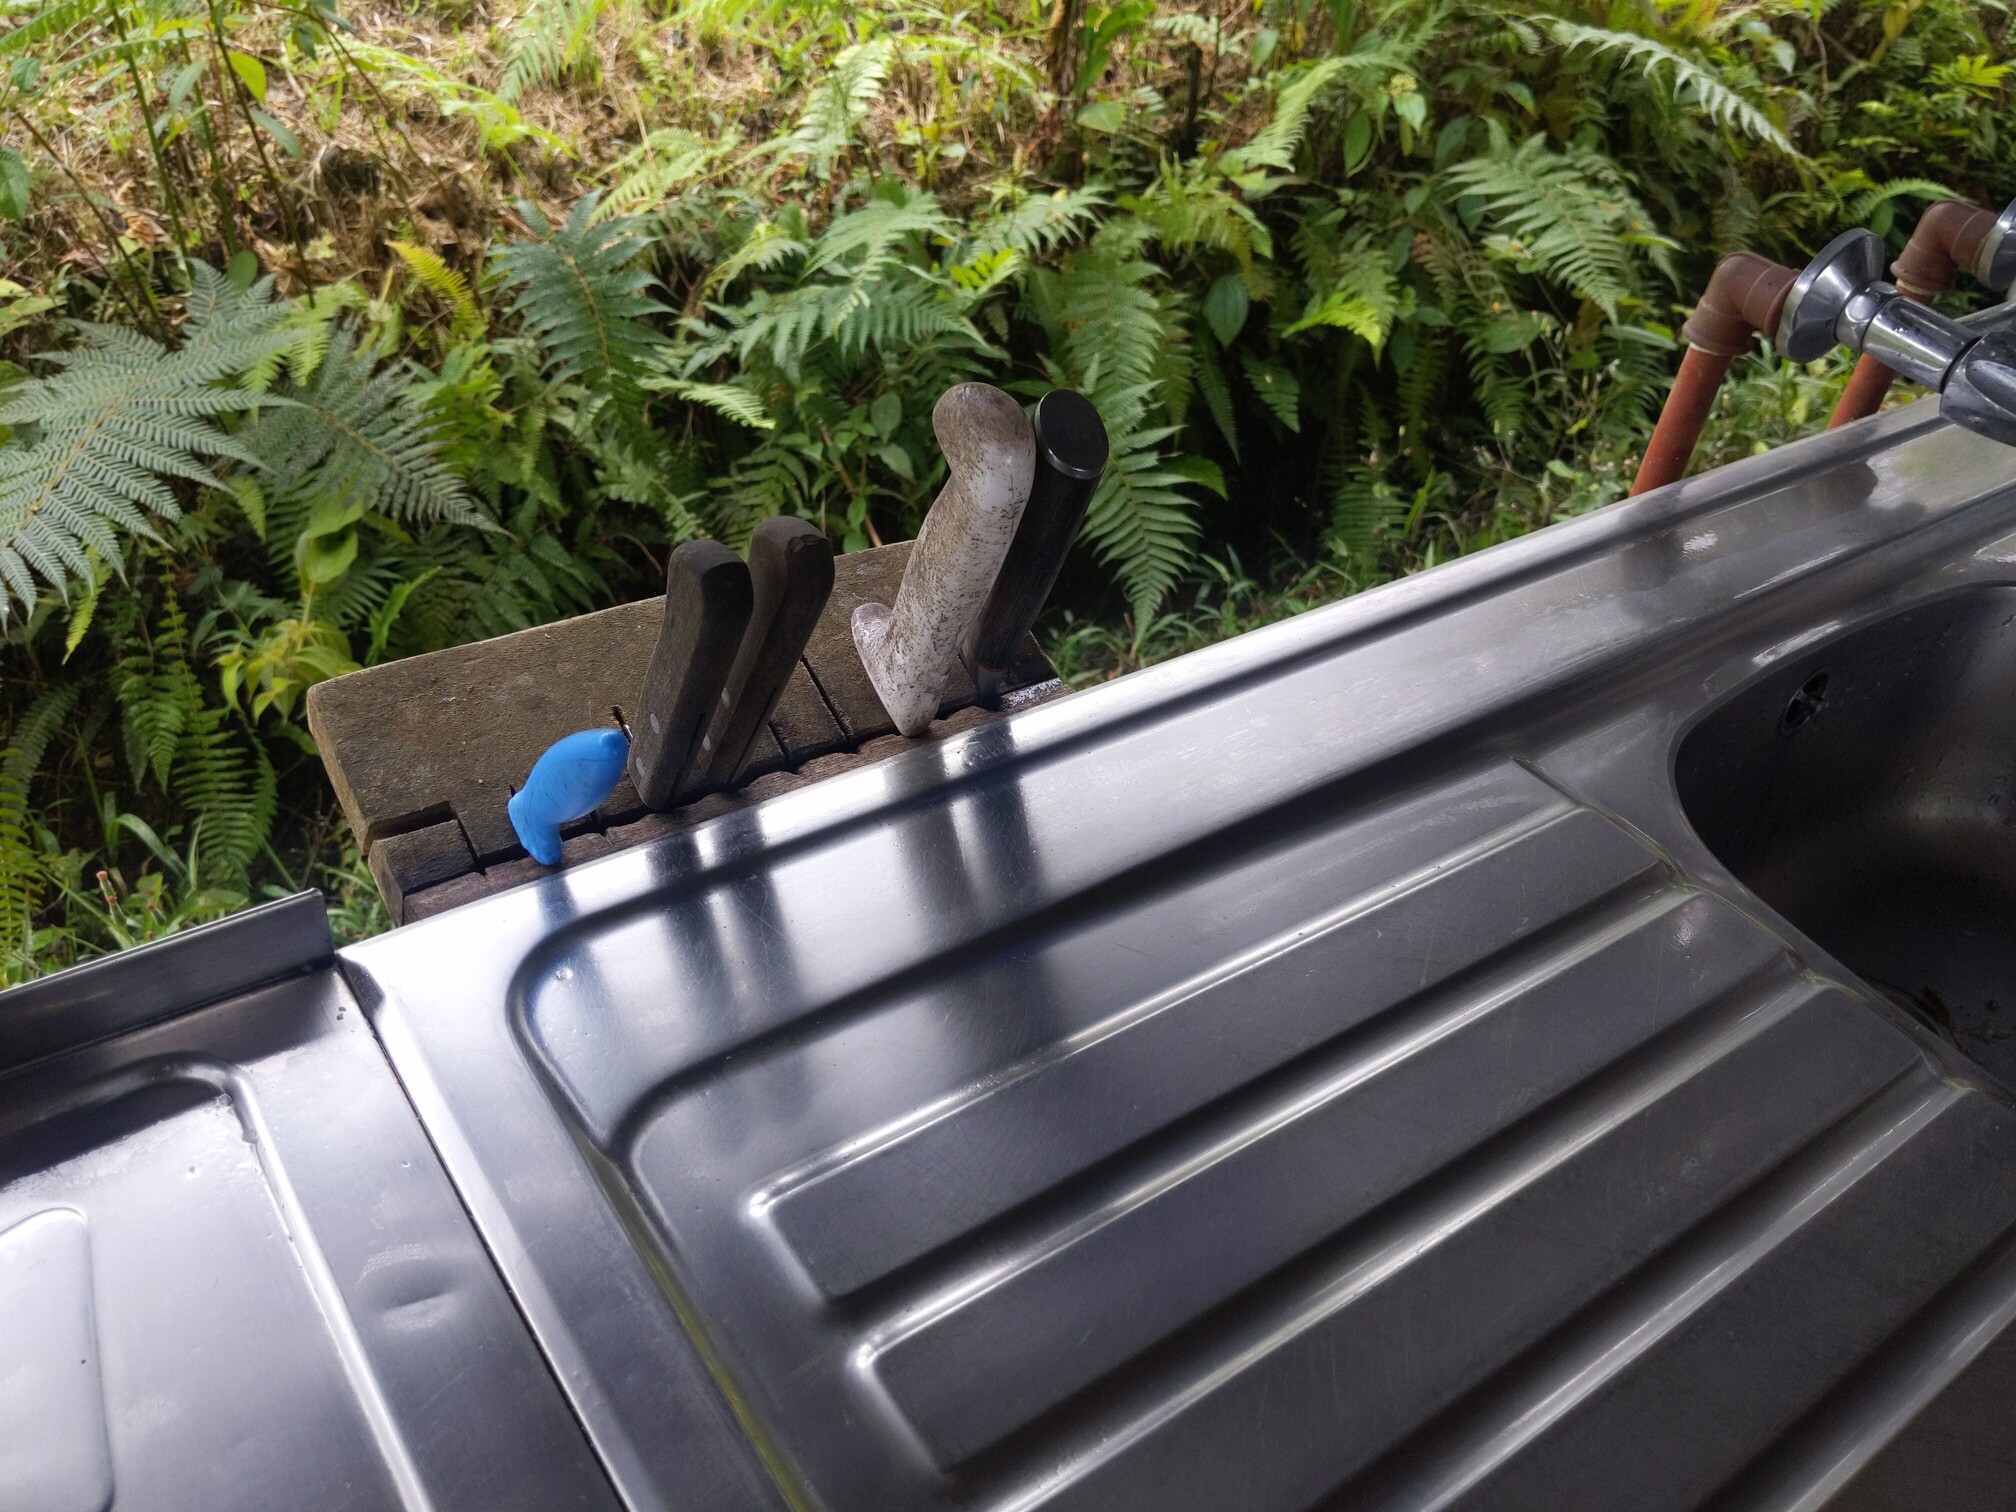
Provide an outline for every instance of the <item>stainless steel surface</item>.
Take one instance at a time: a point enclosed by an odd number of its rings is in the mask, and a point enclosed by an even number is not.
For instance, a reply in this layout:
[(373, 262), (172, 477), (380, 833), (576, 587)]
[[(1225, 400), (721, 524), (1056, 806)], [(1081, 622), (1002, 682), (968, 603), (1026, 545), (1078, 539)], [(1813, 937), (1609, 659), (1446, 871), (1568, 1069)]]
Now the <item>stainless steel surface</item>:
[[(1772, 907), (1694, 832), (1673, 777), (1686, 732), (1869, 626), (1959, 592), (2016, 592), (2016, 459), (1919, 405), (1758, 458), (345, 951), (343, 962), (462, 1194), (630, 1507), (1025, 1508), (1874, 1506), (1936, 1446), (1951, 1509), (1993, 1507), (2016, 1473), (2006, 1433), (1939, 1434), (2016, 1412), (2016, 1115), (2007, 1089)], [(1979, 696), (2016, 697), (1994, 661)]]
[[(36, 1061), (0, 1074), (0, 1506), (11, 1512), (174, 1512), (609, 1508), (616, 1504), (339, 973), (312, 963), (329, 950), (320, 901), (312, 895), (27, 988)], [(146, 1003), (150, 1025), (106, 1041), (108, 972)], [(210, 997), (228, 994), (211, 1006), (173, 1013), (173, 994)], [(0, 997), (0, 1025), (21, 1029), (12, 992)]]
[(1953, 593), (1805, 651), (1706, 719), (1680, 747), (1677, 776), (1682, 799), (1702, 840), (1753, 890), (1905, 1009), (2013, 1086), (2016, 1081), (2016, 942), (2016, 847), (2010, 755), (2016, 740), (2016, 587), (1994, 586)]
[(1997, 292), (2016, 286), (2016, 201), (2012, 201), (2001, 213), (1979, 251), (1973, 271), (1976, 278), (1984, 287)]
[(1873, 357), (1906, 379), (1935, 389), (1942, 388), (1955, 365), (1978, 334), (1903, 294), (1881, 278), (1885, 250), (1880, 238), (1862, 229), (1837, 236), (1802, 272), (1785, 302), (1776, 343), (1781, 354), (1798, 361), (1813, 361), (1838, 344)]
[[(1841, 328), (1842, 316), (1860, 292), (1881, 281), (1887, 256), (1882, 241), (1866, 230), (1849, 230), (1834, 238), (1801, 272), (1782, 308), (1775, 344), (1780, 354), (1795, 361), (1810, 362), (1851, 338)], [(1873, 307), (1857, 310), (1865, 317), (1874, 313)]]
[[(1858, 351), (1875, 357), (1894, 372), (1908, 380), (1936, 390), (1943, 388), (1954, 366), (1977, 338), (1965, 327), (1925, 305), (1892, 291), (1857, 329), (1854, 339), (1843, 336)], [(1852, 309), (1843, 320), (1858, 318)]]
[(109, 956), (0, 994), (0, 1072), (179, 1013), (274, 979), (311, 970), (333, 959), (333, 948), (322, 896), (312, 891), (250, 909), (228, 921), (198, 928), (171, 939)]

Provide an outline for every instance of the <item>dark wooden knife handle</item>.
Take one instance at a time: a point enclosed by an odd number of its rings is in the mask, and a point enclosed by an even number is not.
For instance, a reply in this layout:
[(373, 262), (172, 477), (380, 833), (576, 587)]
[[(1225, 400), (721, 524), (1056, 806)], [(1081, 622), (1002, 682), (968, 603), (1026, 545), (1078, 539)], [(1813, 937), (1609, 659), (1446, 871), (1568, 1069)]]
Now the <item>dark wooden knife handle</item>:
[(1030, 495), (1001, 569), (963, 654), (983, 703), (996, 702), (1000, 677), (1036, 620), (1051, 591), (1108, 461), (1108, 442), (1103, 422), (1092, 403), (1074, 390), (1058, 389), (1046, 394), (1036, 407), (1033, 423), (1038, 457)]
[(664, 618), (631, 723), (630, 777), (640, 799), (651, 809), (667, 808), (690, 779), (694, 759), (744, 637), (752, 610), (752, 584), (748, 566), (730, 550), (714, 541), (694, 541), (676, 547), (668, 562)]
[(693, 793), (733, 786), (781, 696), (817, 624), (834, 585), (834, 550), (826, 535), (808, 520), (778, 515), (759, 524), (751, 539), (748, 564), (753, 590), (753, 613), (694, 765)]

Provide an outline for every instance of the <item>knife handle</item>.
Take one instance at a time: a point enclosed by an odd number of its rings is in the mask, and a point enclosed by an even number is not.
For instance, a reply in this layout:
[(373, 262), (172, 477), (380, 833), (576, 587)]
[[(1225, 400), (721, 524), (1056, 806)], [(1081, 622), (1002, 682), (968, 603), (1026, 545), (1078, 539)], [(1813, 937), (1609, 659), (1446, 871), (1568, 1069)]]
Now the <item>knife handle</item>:
[(961, 649), (1003, 565), (1024, 509), (1036, 467), (1033, 429), (1021, 405), (1000, 389), (976, 381), (948, 388), (933, 407), (933, 427), (948, 466), (948, 478), (926, 516), (908, 558), (893, 606), (870, 602), (856, 606), (850, 624), (857, 651), (877, 695), (899, 733), (920, 736), (938, 713), (947, 684), (958, 676)]
[(1109, 457), (1107, 436), (1097, 409), (1077, 391), (1058, 389), (1046, 394), (1036, 407), (1033, 424), (1038, 457), (1030, 494), (1001, 570), (962, 654), (984, 704), (997, 702), (1000, 678), (1046, 603)]
[(752, 610), (752, 585), (748, 566), (728, 548), (712, 541), (692, 541), (675, 548), (668, 562), (665, 607), (659, 635), (631, 723), (630, 778), (646, 807), (659, 811), (669, 806), (689, 778), (693, 760), (741, 644)]
[(822, 614), (834, 584), (834, 553), (830, 540), (811, 521), (778, 515), (762, 522), (752, 535), (747, 561), (753, 590), (753, 608), (746, 631), (693, 766), (692, 793), (733, 786), (781, 696)]

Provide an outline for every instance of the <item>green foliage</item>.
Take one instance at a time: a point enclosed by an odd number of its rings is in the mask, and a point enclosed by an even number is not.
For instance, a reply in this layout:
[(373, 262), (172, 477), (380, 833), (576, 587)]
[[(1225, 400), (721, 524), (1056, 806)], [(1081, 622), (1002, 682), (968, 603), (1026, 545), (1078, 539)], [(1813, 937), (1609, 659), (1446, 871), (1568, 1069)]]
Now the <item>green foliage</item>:
[(651, 240), (644, 222), (629, 217), (597, 222), (598, 193), (591, 192), (578, 201), (564, 223), (555, 227), (535, 204), (521, 201), (518, 208), (532, 235), (501, 248), (492, 259), (504, 286), (512, 291), (511, 312), (540, 345), (549, 378), (556, 383), (578, 383), (591, 393), (634, 406), (640, 401), (640, 381), (665, 339), (648, 321), (665, 310), (650, 293), (657, 280), (637, 266)]
[(176, 518), (180, 507), (164, 477), (216, 484), (203, 459), (223, 457), (254, 465), (255, 453), (214, 424), (217, 417), (252, 408), (257, 397), (222, 386), (220, 380), (248, 369), (285, 344), (281, 326), (286, 307), (230, 296), (222, 276), (199, 264), (193, 305), (217, 314), (192, 327), (191, 339), (174, 352), (139, 332), (103, 326), (82, 327), (77, 349), (44, 355), (59, 370), (52, 376), (21, 385), (0, 401), (0, 424), (15, 435), (0, 452), (0, 617), (35, 603), (38, 582), (63, 594), (73, 580), (92, 576), (86, 550), (114, 564), (123, 559), (114, 527), (141, 536), (154, 535), (154, 521)]
[(1540, 133), (1512, 147), (1499, 140), (1488, 153), (1450, 167), (1443, 180), (1454, 194), (1478, 198), (1484, 222), (1497, 228), (1485, 245), (1526, 272), (1536, 273), (1595, 303), (1614, 319), (1620, 303), (1634, 295), (1638, 287), (1637, 252), (1657, 234), (1610, 160), (1588, 148), (1552, 149)]
[(1789, 156), (1799, 155), (1782, 130), (1760, 107), (1725, 80), (1709, 65), (1684, 55), (1655, 38), (1632, 32), (1607, 30), (1551, 17), (1542, 23), (1549, 34), (1572, 50), (1585, 47), (1595, 52), (1619, 56), (1634, 65), (1649, 84), (1665, 84), (1673, 89), (1682, 107), (1695, 109), (1727, 130), (1744, 135)]
[[(1999, 205), (2009, 193), (2007, 11), (1979, 0), (1807, 8), (1684, 6), (1573, 14), (1526, 0), (1208, 7), (1177, 0), (949, 9), (928, 0), (682, 0), (666, 12), (612, 0), (430, 0), (384, 13), (161, 0), (15, 0), (0, 50), (0, 598), (0, 975), (10, 980), (313, 881), (333, 889), (347, 930), (382, 926), (369, 881), (335, 817), (303, 717), (308, 689), (348, 670), (654, 593), (671, 544), (704, 533), (738, 544), (771, 512), (815, 519), (849, 550), (913, 535), (944, 477), (929, 415), (947, 385), (980, 378), (1030, 398), (1056, 383), (1083, 388), (1107, 419), (1113, 456), (1047, 628), (1060, 667), (1081, 680), (1131, 668), (1620, 498), (1675, 364), (1678, 315), (1719, 254), (1742, 244), (1795, 263), (1847, 223), (1899, 242), (1923, 203), (1950, 194)], [(1699, 457), (1722, 462), (1817, 425), (1846, 368), (1756, 362), (1725, 389)]]

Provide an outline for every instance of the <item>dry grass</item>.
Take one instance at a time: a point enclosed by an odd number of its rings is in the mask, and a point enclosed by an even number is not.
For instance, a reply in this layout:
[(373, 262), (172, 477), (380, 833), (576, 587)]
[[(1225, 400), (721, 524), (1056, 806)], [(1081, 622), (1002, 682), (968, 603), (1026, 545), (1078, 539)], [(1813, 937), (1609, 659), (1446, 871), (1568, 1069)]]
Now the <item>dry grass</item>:
[[(212, 34), (192, 33), (179, 59), (159, 50), (138, 71), (156, 122), (172, 118), (171, 86), (185, 59), (205, 65), (189, 93), (215, 134), (200, 148), (197, 129), (182, 131), (163, 154), (173, 194), (148, 149), (134, 74), (109, 55), (10, 107), (8, 139), (20, 138), (37, 183), (28, 223), (7, 229), (8, 277), (76, 308), (177, 239), (177, 210), (189, 251), (216, 263), (229, 256), (225, 222), (288, 293), (352, 277), (373, 291), (399, 268), (389, 241), (425, 244), (465, 271), (474, 268), (520, 198), (557, 217), (651, 131), (671, 127), (739, 145), (714, 173), (771, 201), (797, 201), (818, 219), (839, 187), (811, 176), (802, 162), (764, 162), (763, 148), (793, 126), (845, 31), (872, 32), (871, 18), (847, 8), (781, 10), (739, 0), (700, 0), (660, 20), (633, 0), (604, 0), (582, 66), (563, 82), (502, 99), (513, 38), (566, 0), (466, 6), (448, 2), (429, 6), (367, 5), (342, 12), (348, 29), (330, 34), (311, 59), (289, 44), (290, 13), (265, 4), (229, 17), (228, 46), (261, 61), (266, 75), (262, 108), (300, 144), (297, 156), (247, 120), (249, 102), (216, 65)], [(1046, 139), (1055, 101), (1041, 91), (1043, 28), (990, 27), (983, 47), (970, 22), (913, 11), (887, 33), (902, 37), (902, 51), (858, 136), (871, 167), (930, 185), (955, 212), (1005, 167), (1020, 172)], [(48, 48), (49, 76), (111, 41), (103, 25), (90, 25)], [(24, 329), (9, 343), (24, 350), (37, 343)]]

